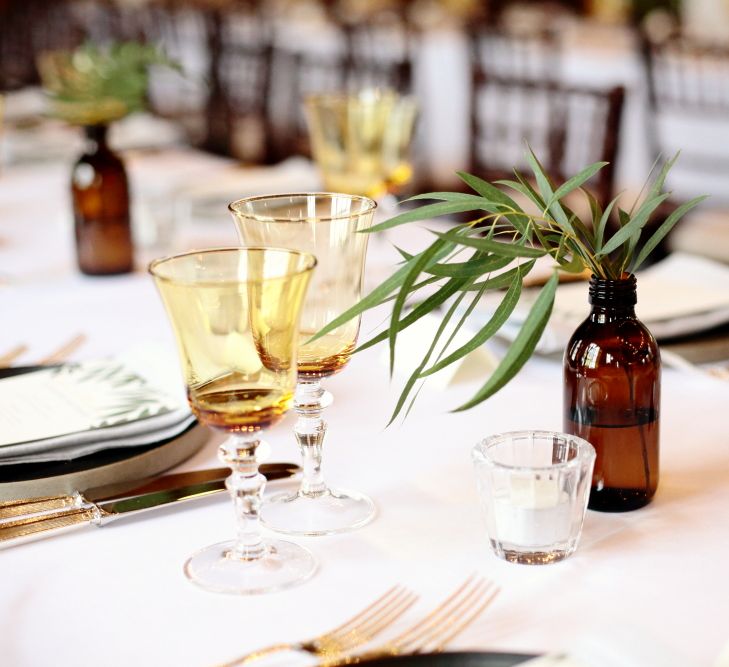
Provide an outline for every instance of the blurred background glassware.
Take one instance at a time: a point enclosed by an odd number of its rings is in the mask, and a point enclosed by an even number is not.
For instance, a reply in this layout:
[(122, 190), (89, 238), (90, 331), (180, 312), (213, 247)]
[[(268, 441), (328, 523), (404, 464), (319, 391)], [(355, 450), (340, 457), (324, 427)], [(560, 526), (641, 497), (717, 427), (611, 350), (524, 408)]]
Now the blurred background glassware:
[(559, 561), (574, 553), (579, 540), (586, 510), (596, 452), (590, 443), (576, 436), (555, 432), (534, 430), (509, 432), (490, 436), (476, 445), (472, 451), (481, 503), (485, 512), (487, 530), (491, 547), (498, 557), (521, 564), (545, 564)]
[(317, 94), (305, 98), (305, 109), (314, 158), (321, 171), (324, 186), (328, 191), (362, 195), (375, 199), (398, 192), (412, 177), (413, 170), (409, 154), (417, 110), (415, 99), (389, 90), (366, 89), (352, 94)]
[(202, 587), (216, 592), (259, 593), (281, 589), (309, 578), (317, 567), (311, 552), (297, 545), (279, 540), (263, 541), (259, 528), (259, 509), (265, 478), (259, 473), (255, 453), (261, 442), (260, 432), (281, 420), (292, 404), (296, 381), (299, 316), (315, 260), (310, 254), (281, 249), (247, 248), (224, 248), (187, 253), (154, 261), (150, 268), (174, 329), (192, 411), (201, 423), (231, 435), (220, 447), (219, 458), (233, 470), (225, 483), (233, 499), (237, 521), (237, 539), (199, 550), (185, 565), (186, 576)]
[(324, 480), (321, 465), (326, 426), (321, 415), (324, 408), (331, 404), (332, 396), (321, 387), (321, 380), (342, 370), (347, 364), (356, 345), (360, 321), (358, 317), (311, 343), (306, 342), (328, 323), (360, 300), (368, 235), (360, 232), (371, 226), (377, 203), (362, 196), (327, 193), (302, 193), (250, 197), (233, 202), (230, 206), (241, 241), (247, 245), (287, 247), (311, 253), (317, 257), (318, 265), (304, 305), (300, 328), (301, 345), (298, 355), (298, 379), (294, 407), (299, 416), (294, 429), (302, 453), (304, 473), (300, 490), (293, 494), (280, 494), (267, 501), (261, 511), (262, 522), (272, 529), (291, 534), (318, 535), (339, 533), (365, 525), (374, 517), (374, 503), (361, 493), (329, 488)]

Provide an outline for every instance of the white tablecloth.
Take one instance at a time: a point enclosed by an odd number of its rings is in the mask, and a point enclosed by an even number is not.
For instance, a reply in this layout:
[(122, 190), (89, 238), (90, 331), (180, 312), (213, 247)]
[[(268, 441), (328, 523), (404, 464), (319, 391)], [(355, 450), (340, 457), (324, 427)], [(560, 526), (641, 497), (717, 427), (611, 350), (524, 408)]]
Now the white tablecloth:
[[(590, 657), (584, 664), (655, 667), (713, 665), (729, 638), (729, 526), (729, 449), (725, 440), (729, 383), (665, 369), (663, 386), (660, 488), (651, 506), (629, 514), (588, 513), (579, 552), (562, 563), (538, 568), (501, 562), (490, 553), (477, 500), (469, 449), (484, 435), (512, 429), (561, 427), (562, 376), (559, 362), (533, 358), (514, 382), (485, 404), (466, 413), (447, 414), (476, 390), (479, 380), (456, 383), (446, 390), (426, 389), (406, 423), (385, 429), (401, 377), (391, 385), (377, 349), (356, 356), (345, 371), (326, 383), (336, 398), (326, 417), (330, 425), (324, 465), (331, 482), (369, 493), (380, 510), (375, 522), (354, 533), (333, 537), (300, 539), (320, 560), (320, 571), (306, 584), (284, 592), (252, 598), (205, 593), (184, 579), (181, 564), (194, 550), (230, 536), (233, 526), (230, 508), (222, 494), (186, 508), (172, 508), (0, 552), (0, 663), (3, 667), (35, 665), (192, 665), (205, 667), (267, 643), (315, 635), (339, 623), (398, 581), (420, 592), (422, 612), (474, 571), (497, 582), (502, 591), (493, 606), (455, 643), (455, 647), (534, 652), (565, 650)], [(158, 344), (174, 360), (173, 338), (152, 282), (143, 272), (112, 278), (84, 278), (74, 271), (66, 189), (68, 165), (11, 168), (0, 174), (0, 352), (25, 342), (30, 350), (19, 362), (32, 362), (80, 331), (89, 339), (74, 357), (80, 359), (119, 354), (136, 346)], [(290, 416), (267, 435), (275, 460), (297, 460)], [(182, 466), (187, 469), (216, 466), (214, 437), (207, 447)], [(375, 240), (370, 249), (374, 260), (385, 246)], [(362, 331), (370, 331), (380, 318), (366, 318)], [(143, 157), (132, 163), (132, 171), (142, 168)]]

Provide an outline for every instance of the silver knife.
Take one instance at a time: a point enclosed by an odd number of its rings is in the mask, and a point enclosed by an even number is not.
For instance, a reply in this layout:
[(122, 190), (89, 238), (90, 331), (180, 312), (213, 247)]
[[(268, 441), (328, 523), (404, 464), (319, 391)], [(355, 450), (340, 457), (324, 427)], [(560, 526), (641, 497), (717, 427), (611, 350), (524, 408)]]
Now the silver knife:
[[(14, 545), (90, 524), (100, 526), (126, 515), (140, 513), (170, 504), (202, 498), (225, 490), (225, 480), (230, 473), (230, 468), (217, 468), (183, 473), (170, 474), (145, 480), (107, 485), (68, 495), (42, 497), (0, 503), (0, 548)], [(263, 463), (258, 470), (270, 481), (290, 477), (301, 471), (298, 465), (290, 463)]]

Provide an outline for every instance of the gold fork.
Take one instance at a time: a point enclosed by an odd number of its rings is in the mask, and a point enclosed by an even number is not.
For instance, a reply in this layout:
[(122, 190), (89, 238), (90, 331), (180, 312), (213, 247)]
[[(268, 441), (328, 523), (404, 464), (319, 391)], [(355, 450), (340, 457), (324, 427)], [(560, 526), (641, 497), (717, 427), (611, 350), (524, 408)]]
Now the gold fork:
[(55, 364), (64, 360), (86, 341), (86, 336), (83, 334), (78, 334), (47, 356), (39, 360), (38, 364), (43, 365)]
[(472, 575), (439, 605), (424, 617), (397, 636), (372, 650), (362, 653), (324, 659), (319, 663), (320, 667), (336, 667), (358, 663), (377, 658), (407, 654), (432, 653), (439, 653), (455, 638), (474, 622), (493, 601), (500, 590), (492, 583), (480, 577)]
[(220, 666), (221, 667), (232, 667), (249, 663), (274, 653), (286, 651), (296, 651), (308, 653), (331, 660), (369, 642), (409, 609), (417, 601), (417, 596), (404, 587), (398, 585), (391, 588), (362, 611), (335, 629), (307, 641), (289, 644), (285, 643), (273, 645), (253, 652)]
[[(35, 365), (49, 365), (58, 363), (64, 360), (86, 341), (86, 336), (83, 334), (77, 334), (53, 352), (35, 362)], [(0, 367), (5, 367), (9, 366), (19, 357), (28, 351), (28, 346), (24, 344), (20, 344), (0, 356)]]
[(28, 349), (27, 345), (19, 344), (4, 354), (0, 355), (0, 367), (8, 366), (19, 357), (25, 353)]

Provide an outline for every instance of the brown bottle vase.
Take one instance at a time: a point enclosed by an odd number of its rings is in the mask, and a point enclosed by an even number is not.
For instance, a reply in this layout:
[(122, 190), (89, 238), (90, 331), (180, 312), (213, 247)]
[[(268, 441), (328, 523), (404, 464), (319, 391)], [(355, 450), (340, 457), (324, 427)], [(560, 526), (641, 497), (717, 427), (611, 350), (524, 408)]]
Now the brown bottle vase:
[(131, 230), (128, 180), (123, 162), (107, 145), (107, 125), (93, 125), (85, 127), (87, 146), (85, 153), (78, 159), (73, 168), (71, 185), (74, 213), (77, 260), (80, 271), (92, 275), (105, 275), (126, 273), (133, 270), (133, 246)]
[(588, 440), (595, 448), (597, 453), (588, 508), (599, 511), (618, 512), (640, 508), (650, 502), (657, 488), (659, 471), (660, 357), (655, 338), (635, 316), (636, 280), (632, 275), (620, 280), (606, 280), (593, 277), (588, 288), (592, 312), (571, 337), (564, 356), (564, 430)]

